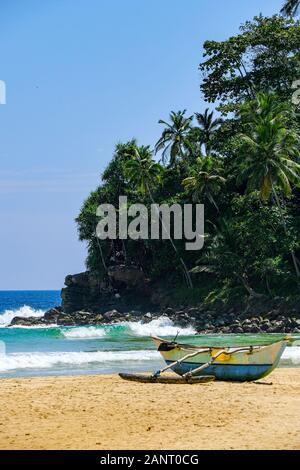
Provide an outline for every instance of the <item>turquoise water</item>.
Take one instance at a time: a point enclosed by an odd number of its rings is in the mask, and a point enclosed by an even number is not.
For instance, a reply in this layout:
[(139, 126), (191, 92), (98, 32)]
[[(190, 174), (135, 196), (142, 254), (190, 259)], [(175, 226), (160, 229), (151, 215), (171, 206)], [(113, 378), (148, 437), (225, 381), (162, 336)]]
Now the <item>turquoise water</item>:
[[(178, 329), (169, 319), (163, 317), (148, 324), (134, 323), (123, 323), (98, 327), (60, 327), (10, 328), (6, 326), (14, 316), (40, 316), (46, 310), (60, 303), (58, 291), (20, 291), (16, 292), (0, 292), (0, 338), (2, 349), (0, 356), (0, 376), (5, 377), (47, 375), (57, 375), (111, 373), (125, 371), (154, 371), (164, 365), (150, 338), (150, 334), (171, 338), (176, 336)], [(280, 339), (281, 335), (228, 335), (220, 337), (215, 335), (195, 336), (195, 332), (191, 326), (180, 331), (180, 341), (203, 345), (236, 345), (266, 343), (274, 341), (274, 336)], [(280, 365), (300, 366), (300, 348), (288, 348)]]

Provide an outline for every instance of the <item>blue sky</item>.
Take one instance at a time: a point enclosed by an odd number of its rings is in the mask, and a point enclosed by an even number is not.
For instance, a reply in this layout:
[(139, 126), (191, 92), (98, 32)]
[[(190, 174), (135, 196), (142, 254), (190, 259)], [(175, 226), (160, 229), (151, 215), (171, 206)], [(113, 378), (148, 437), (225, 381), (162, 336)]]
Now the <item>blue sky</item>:
[(88, 192), (99, 184), (101, 173), (111, 156), (115, 143), (137, 137), (140, 143), (153, 145), (160, 135), (159, 118), (167, 118), (169, 111), (187, 108), (189, 112), (200, 111), (205, 107), (199, 90), (200, 76), (197, 68), (201, 60), (202, 44), (207, 39), (221, 40), (236, 33), (241, 23), (259, 13), (271, 15), (280, 9), (284, 0), (147, 0), (0, 0), (0, 30), (1, 56), (0, 79), (5, 81), (7, 89), (7, 104), (0, 107), (0, 289), (58, 289), (62, 287), (65, 274), (84, 271), (85, 246), (78, 242), (74, 219)]

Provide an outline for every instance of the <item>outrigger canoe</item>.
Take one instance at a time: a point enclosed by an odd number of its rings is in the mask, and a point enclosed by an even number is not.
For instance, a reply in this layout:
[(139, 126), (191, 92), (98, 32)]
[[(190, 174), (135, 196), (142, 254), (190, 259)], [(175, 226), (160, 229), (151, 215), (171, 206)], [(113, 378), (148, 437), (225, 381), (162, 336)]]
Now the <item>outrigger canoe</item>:
[(170, 369), (183, 378), (188, 380), (190, 378), (199, 376), (203, 377), (207, 376), (211, 377), (215, 377), (216, 380), (245, 382), (256, 381), (270, 374), (277, 366), (287, 346), (291, 343), (292, 339), (286, 338), (268, 345), (237, 347), (202, 347), (179, 343), (174, 341), (169, 341), (156, 337), (151, 337), (168, 366), (157, 373), (153, 377), (159, 377), (161, 373)]

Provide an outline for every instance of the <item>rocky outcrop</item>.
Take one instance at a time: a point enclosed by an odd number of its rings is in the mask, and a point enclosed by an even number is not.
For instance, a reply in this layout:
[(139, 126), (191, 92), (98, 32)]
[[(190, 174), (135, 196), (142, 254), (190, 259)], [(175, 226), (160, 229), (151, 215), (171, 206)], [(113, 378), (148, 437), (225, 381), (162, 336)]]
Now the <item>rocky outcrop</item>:
[(61, 290), (62, 305), (62, 309), (66, 314), (81, 311), (101, 313), (115, 309), (125, 312), (136, 308), (147, 309), (151, 302), (150, 297), (151, 293), (149, 289), (145, 278), (143, 272), (134, 266), (117, 265), (110, 267), (108, 273), (109, 279), (106, 283), (100, 281), (89, 272), (86, 272), (74, 275), (70, 275), (65, 278), (65, 288)]
[(39, 326), (47, 324), (44, 320), (43, 318), (31, 317), (23, 318), (25, 317), (14, 317), (11, 322), (9, 326), (19, 326), (23, 327), (34, 326)]
[(62, 306), (51, 309), (41, 318), (32, 317), (28, 318), (15, 317), (10, 326), (27, 326), (48, 325), (69, 326), (98, 325), (129, 321), (140, 321), (148, 323), (162, 316), (170, 318), (179, 329), (190, 325), (200, 334), (214, 333), (222, 334), (231, 333), (295, 333), (300, 334), (300, 298), (292, 302), (280, 297), (270, 298), (263, 296), (249, 297), (247, 304), (237, 303), (233, 306), (229, 306), (220, 300), (208, 305), (204, 303), (192, 306), (171, 306), (175, 291), (163, 289), (160, 285), (149, 287), (142, 271), (133, 266), (120, 265), (109, 267), (109, 277), (110, 281), (106, 284), (98, 280), (88, 272), (67, 276), (65, 280), (65, 287), (62, 291)]
[(53, 324), (57, 323), (57, 320), (62, 311), (62, 308), (60, 307), (56, 307), (47, 311), (44, 315), (44, 320), (48, 323)]
[(200, 334), (227, 334), (231, 333), (240, 334), (246, 333), (250, 334), (263, 333), (293, 333), (300, 334), (300, 316), (294, 311), (294, 316), (281, 315), (277, 309), (264, 315), (251, 316), (245, 319), (245, 313), (237, 314), (233, 311), (220, 313), (213, 310), (208, 310), (202, 305), (196, 307), (176, 309), (170, 307), (166, 308), (159, 312), (150, 312), (144, 313), (140, 311), (131, 311), (124, 313), (115, 309), (104, 312), (78, 311), (71, 313), (65, 313), (59, 308), (52, 309), (45, 313), (44, 317), (40, 318), (14, 318), (10, 326), (26, 326), (49, 325), (53, 325), (55, 319), (55, 323), (59, 326), (97, 326), (105, 324), (110, 324), (129, 321), (140, 321), (144, 323), (148, 323), (161, 317), (168, 318), (180, 329), (189, 326), (194, 327), (195, 331)]
[(100, 325), (104, 323), (104, 319), (103, 315), (99, 314), (94, 314), (89, 312), (85, 312), (79, 311), (80, 312), (75, 312), (71, 314), (63, 313), (59, 316), (57, 321), (57, 325), (62, 326), (72, 326), (93, 325)]
[(117, 265), (109, 267), (108, 271), (108, 275), (114, 284), (125, 287), (125, 288), (132, 287), (144, 286), (146, 281), (143, 271), (134, 266)]
[(28, 317), (26, 318), (17, 316), (13, 318), (10, 324), (10, 326), (31, 326), (52, 325), (57, 324), (57, 321), (60, 315), (62, 310), (61, 307), (55, 307), (46, 312), (43, 317)]
[(79, 310), (83, 310), (91, 306), (97, 298), (100, 293), (100, 284), (99, 286), (88, 272), (78, 274), (74, 275), (68, 275), (65, 279), (65, 285), (66, 287), (62, 289), (61, 293), (62, 303), (62, 308), (65, 313), (72, 313)]

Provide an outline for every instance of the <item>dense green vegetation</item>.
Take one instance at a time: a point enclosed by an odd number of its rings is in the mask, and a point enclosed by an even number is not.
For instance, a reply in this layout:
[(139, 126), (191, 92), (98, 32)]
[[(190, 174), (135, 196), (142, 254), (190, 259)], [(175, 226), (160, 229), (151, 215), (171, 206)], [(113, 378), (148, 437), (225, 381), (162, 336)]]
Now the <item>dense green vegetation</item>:
[[(300, 23), (291, 17), (297, 10), (300, 2), (286, 1), (284, 16), (277, 15), (270, 18), (259, 16), (241, 26), (239, 34), (222, 42), (206, 41), (204, 45), (204, 55), (199, 67), (202, 75), (201, 94), (210, 107), (189, 116), (186, 111), (171, 112), (168, 119), (158, 121), (162, 126), (162, 133), (152, 152), (150, 146), (139, 145), (136, 140), (118, 144), (113, 157), (102, 176), (102, 183), (86, 200), (77, 219), (80, 239), (88, 242), (87, 267), (105, 280), (109, 264), (118, 256), (127, 264), (141, 267), (149, 281), (173, 288), (175, 297), (189, 289), (191, 298), (199, 295), (199, 300), (221, 298), (227, 301), (260, 294), (275, 296), (295, 297), (299, 295), (300, 281), (300, 118), (294, 83), (300, 79)], [(130, 240), (100, 241), (95, 234), (97, 222), (96, 209), (99, 204), (108, 203), (118, 206), (118, 197), (126, 195), (130, 204), (140, 202), (144, 204), (205, 203), (205, 245), (202, 251), (185, 251), (185, 240)]]

